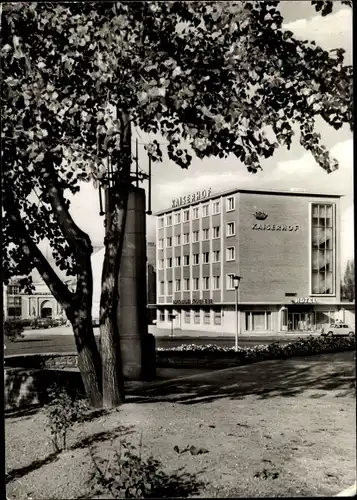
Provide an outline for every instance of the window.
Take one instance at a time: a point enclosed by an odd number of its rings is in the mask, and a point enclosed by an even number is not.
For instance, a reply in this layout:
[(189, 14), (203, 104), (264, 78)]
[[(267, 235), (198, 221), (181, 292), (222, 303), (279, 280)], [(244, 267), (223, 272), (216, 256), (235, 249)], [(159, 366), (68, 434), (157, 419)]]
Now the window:
[(204, 322), (203, 320), (204, 324), (210, 324), (210, 309), (204, 309), (203, 312)]
[(199, 240), (199, 231), (193, 231), (192, 236), (193, 234), (193, 242), (198, 242)]
[(217, 325), (221, 325), (222, 321), (222, 318), (221, 309), (213, 309), (214, 320), (214, 324)]
[(226, 235), (227, 237), (236, 235), (235, 234), (235, 223), (233, 220), (232, 222), (228, 222), (226, 228)]
[(181, 237), (180, 235), (176, 235), (175, 238), (175, 246), (179, 246), (181, 243)]
[(20, 293), (20, 287), (17, 285), (8, 285), (7, 289), (7, 293), (10, 295), (12, 295)]
[(172, 224), (172, 215), (167, 215), (166, 218), (166, 226), (171, 226)]
[(20, 307), (8, 307), (7, 310), (8, 317), (15, 318), (21, 318), (22, 316), (22, 308)]
[(220, 201), (215, 201), (217, 202), (213, 202), (212, 211), (213, 214), (219, 214), (220, 212)]
[(203, 240), (208, 240), (209, 238), (209, 229), (203, 229)]
[(184, 233), (183, 236), (183, 244), (188, 244), (189, 242), (189, 233)]
[(175, 265), (176, 267), (180, 267), (181, 265), (181, 257), (179, 256), (175, 258)]
[(334, 284), (335, 280), (334, 261), (335, 261), (334, 222), (334, 204), (312, 204), (312, 222), (311, 226), (312, 236), (311, 267), (312, 271), (312, 294), (333, 294), (335, 288)]
[(181, 221), (181, 214), (179, 213), (175, 213), (174, 220), (175, 218), (175, 224), (179, 224)]
[(164, 287), (165, 283), (164, 282), (160, 282), (160, 294), (162, 297), (165, 293)]
[(191, 319), (191, 311), (190, 309), (186, 309), (184, 312), (184, 322), (186, 323), (190, 323)]
[(202, 216), (204, 217), (209, 215), (209, 208), (208, 204), (204, 205), (202, 207)]
[(218, 226), (214, 227), (213, 228), (213, 238), (219, 238), (220, 236), (220, 227)]
[(166, 240), (166, 246), (168, 247), (172, 247), (172, 237), (167, 237)]
[(189, 255), (185, 255), (184, 258), (184, 264), (182, 265), (186, 266), (189, 266), (190, 262)]
[(198, 265), (199, 263), (199, 254), (193, 254), (193, 265)]
[(203, 255), (203, 263), (209, 263), (209, 252), (204, 252)]
[(213, 262), (219, 262), (220, 260), (220, 252), (219, 250), (215, 250), (214, 252), (213, 250)]
[(167, 266), (168, 268), (172, 268), (172, 263), (173, 259), (171, 258), (167, 258)]
[(167, 295), (172, 295), (173, 291), (173, 283), (172, 281), (168, 281), (167, 284)]
[(194, 322), (195, 324), (199, 324), (200, 322), (200, 318), (201, 314), (200, 313), (200, 309), (195, 309), (194, 312)]
[(164, 261), (165, 260), (161, 259), (159, 261), (159, 269), (162, 269), (160, 270), (164, 269)]
[(183, 221), (187, 222), (188, 220), (189, 222), (189, 210), (185, 210), (183, 213)]
[(226, 250), (226, 259), (227, 261), (231, 261), (235, 260), (235, 247), (228, 247)]
[(220, 276), (214, 276), (213, 275), (212, 280), (213, 289), (216, 290), (220, 289)]
[(226, 277), (226, 286), (227, 290), (231, 290), (234, 289), (234, 282), (233, 277), (236, 275), (232, 274), (228, 274)]
[(232, 211), (235, 209), (235, 200), (234, 196), (233, 196), (226, 198), (226, 210), (227, 212)]
[(209, 290), (209, 277), (204, 277), (202, 278), (203, 284), (203, 290)]
[(158, 247), (159, 249), (163, 249), (164, 247), (164, 241), (163, 239), (159, 239), (158, 243)]
[(159, 227), (161, 230), (164, 226), (164, 218), (162, 217), (158, 219)]
[(194, 208), (193, 209), (193, 219), (198, 219), (199, 217), (199, 209), (200, 208), (196, 207)]
[(181, 290), (181, 281), (180, 279), (176, 279), (175, 282), (175, 290), (176, 292), (180, 292)]
[[(10, 296), (8, 299), (7, 304), (8, 302), (8, 306), (21, 306), (22, 304), (22, 297), (20, 296)], [(12, 293), (11, 295), (13, 295)]]
[(245, 313), (246, 319), (246, 331), (269, 331), (272, 329), (271, 324), (271, 311), (248, 311)]
[(184, 289), (185, 291), (189, 291), (190, 289), (190, 279), (186, 278), (185, 280), (184, 278)]
[(159, 320), (160, 322), (164, 322), (165, 320), (165, 310), (160, 310), (159, 313)]
[(199, 291), (199, 278), (193, 278), (193, 290), (197, 291), (198, 289)]

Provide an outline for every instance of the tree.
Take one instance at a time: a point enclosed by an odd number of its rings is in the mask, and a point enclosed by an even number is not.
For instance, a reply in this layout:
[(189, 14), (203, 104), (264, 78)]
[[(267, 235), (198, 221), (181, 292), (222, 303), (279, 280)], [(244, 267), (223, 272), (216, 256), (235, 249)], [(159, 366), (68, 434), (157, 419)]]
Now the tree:
[(342, 284), (341, 285), (341, 297), (343, 300), (347, 300), (351, 302), (355, 301), (355, 277), (354, 260), (348, 260)]
[[(324, 170), (331, 172), (339, 166), (321, 143), (315, 128), (315, 117), (319, 116), (336, 129), (347, 123), (352, 127), (352, 67), (344, 65), (343, 49), (326, 52), (313, 42), (296, 40), (292, 33), (283, 29), (278, 1), (254, 2), (123, 2), (110, 3), (43, 3), (5, 4), (2, 25), (2, 66), (5, 77), (2, 82), (4, 193), (4, 250), (5, 280), (14, 275), (23, 275), (23, 286), (32, 287), (27, 276), (35, 265), (57, 300), (62, 304), (73, 326), (78, 349), (81, 372), (92, 404), (100, 404), (101, 372), (103, 376), (103, 401), (106, 406), (118, 405), (123, 399), (121, 364), (117, 353), (120, 340), (116, 318), (121, 251), (126, 218), (126, 206), (131, 177), (131, 126), (166, 137), (168, 157), (184, 169), (190, 167), (191, 155), (183, 144), (184, 140), (199, 158), (214, 155), (222, 158), (232, 154), (252, 173), (261, 169), (260, 159), (272, 156), (280, 145), (290, 147), (295, 127), (300, 130), (300, 142)], [(103, 269), (100, 327), (102, 343), (102, 364), (95, 344), (91, 322), (92, 277), (90, 263), (91, 245), (89, 237), (77, 227), (69, 212), (68, 193), (76, 193), (82, 181), (104, 182), (109, 159), (113, 167), (113, 186), (108, 218)], [(36, 246), (45, 237), (50, 242), (58, 266), (77, 277), (77, 290), (71, 294)], [(155, 162), (162, 159), (161, 145), (154, 139), (148, 151)], [(330, 9), (314, 1), (316, 10)]]

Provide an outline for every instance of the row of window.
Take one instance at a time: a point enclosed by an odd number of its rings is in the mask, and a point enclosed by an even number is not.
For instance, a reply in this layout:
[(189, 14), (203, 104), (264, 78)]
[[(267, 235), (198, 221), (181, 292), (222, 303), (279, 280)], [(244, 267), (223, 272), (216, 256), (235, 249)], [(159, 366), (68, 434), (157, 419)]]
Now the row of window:
[[(219, 308), (196, 308), (194, 309), (186, 309), (182, 311), (183, 318), (183, 322), (187, 324), (193, 323), (196, 324), (201, 324), (203, 319), (203, 324), (210, 324), (213, 317), (213, 324), (218, 325), (222, 325), (222, 310)], [(271, 311), (247, 311), (245, 314), (245, 331), (272, 331)], [(171, 321), (170, 311), (160, 310), (159, 313), (159, 322)]]
[[(174, 258), (170, 257), (166, 259), (166, 268), (179, 267), (182, 265), (185, 266), (189, 266), (191, 261), (193, 265), (199, 265), (200, 263), (200, 253), (195, 253), (191, 255), (178, 256)], [(235, 250), (235, 247), (226, 247), (226, 261), (234, 261), (236, 257)], [(221, 252), (218, 250), (212, 252), (212, 262), (216, 263), (220, 262), (220, 258)], [(201, 255), (202, 256), (201, 261), (204, 264), (210, 263), (210, 252), (203, 252)], [(160, 259), (158, 263), (158, 269), (162, 270), (165, 266), (165, 259)], [(192, 262), (190, 258), (190, 257), (192, 257)]]
[[(221, 276), (217, 275), (212, 277), (192, 278), (176, 279), (174, 283), (175, 283), (175, 292), (182, 292), (181, 283), (183, 280), (183, 291), (190, 291), (192, 286), (192, 291), (205, 290), (210, 290), (211, 288), (214, 290), (219, 290), (221, 287)], [(230, 273), (226, 275), (226, 290), (234, 290), (234, 282), (233, 278), (235, 275)], [(166, 295), (170, 297), (173, 293), (173, 280), (166, 281)], [(165, 282), (161, 281), (159, 285), (159, 295), (164, 297), (165, 293)]]
[(334, 216), (333, 204), (313, 204), (311, 214), (312, 218), (311, 231), (311, 239), (312, 247), (311, 251), (312, 291), (313, 294), (334, 294), (334, 269), (335, 265)]
[[(221, 309), (208, 309), (210, 308), (199, 309), (197, 308), (192, 310), (190, 309), (185, 309), (183, 312), (183, 317), (184, 323), (189, 324), (192, 322), (195, 324), (201, 324), (203, 317), (203, 324), (211, 324), (211, 314), (213, 317), (213, 323), (216, 325), (221, 325), (222, 321), (222, 314)], [(160, 310), (159, 315), (159, 321), (163, 323), (166, 319), (165, 310)], [(169, 312), (168, 311), (167, 320), (170, 320)]]
[[(182, 244), (190, 244), (190, 233), (187, 232), (182, 234), (182, 240), (181, 239), (181, 235), (176, 235), (174, 238), (170, 236), (166, 238), (166, 247), (172, 247), (174, 242), (174, 246), (180, 246), (182, 241)], [(226, 236), (228, 237), (235, 236), (235, 222), (231, 221), (226, 223)], [(220, 226), (213, 226), (212, 229), (212, 233), (211, 235), (212, 239), (220, 238), (221, 235)], [(208, 228), (202, 230), (202, 241), (210, 240), (210, 232)], [(192, 232), (192, 242), (200, 242), (200, 231), (196, 230)], [(164, 239), (162, 238), (158, 240), (158, 248), (163, 250), (164, 246)]]
[[(207, 204), (195, 207), (191, 207), (192, 215), (192, 220), (199, 219), (197, 218), (209, 216), (209, 206), (208, 202)], [(164, 216), (159, 218), (159, 228), (163, 228), (165, 226), (171, 226), (173, 222), (173, 218), (172, 214), (167, 214), (165, 220)], [(234, 196), (226, 198), (226, 212), (235, 211), (235, 200)], [(212, 204), (212, 214), (215, 215), (221, 213), (221, 201), (214, 201)], [(190, 208), (183, 210), (182, 215), (182, 219), (184, 223), (190, 220)], [(181, 224), (181, 212), (174, 213), (174, 224)], [(200, 213), (200, 208), (201, 210), (202, 213)]]

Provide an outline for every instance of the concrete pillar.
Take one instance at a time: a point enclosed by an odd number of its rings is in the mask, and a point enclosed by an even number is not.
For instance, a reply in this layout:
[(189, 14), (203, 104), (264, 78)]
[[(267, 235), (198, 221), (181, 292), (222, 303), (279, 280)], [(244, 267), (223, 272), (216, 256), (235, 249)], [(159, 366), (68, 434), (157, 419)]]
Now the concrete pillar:
[(152, 337), (148, 334), (147, 313), (146, 259), (146, 231), (145, 190), (132, 186), (128, 198), (128, 207), (119, 278), (120, 305), (118, 309), (118, 320), (124, 376), (131, 380), (140, 380), (155, 377), (155, 348)]

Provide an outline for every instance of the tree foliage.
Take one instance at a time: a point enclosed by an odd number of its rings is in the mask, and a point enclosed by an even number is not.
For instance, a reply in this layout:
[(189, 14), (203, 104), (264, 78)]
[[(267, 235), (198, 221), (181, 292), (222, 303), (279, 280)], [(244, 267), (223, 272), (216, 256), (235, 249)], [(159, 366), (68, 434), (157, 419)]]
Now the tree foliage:
[[(22, 215), (26, 214), (26, 227), (35, 243), (46, 237), (50, 240), (58, 266), (75, 275), (78, 258), (73, 252), (76, 248), (63, 234), (54, 205), (60, 201), (64, 213), (69, 207), (65, 193), (77, 193), (80, 182), (102, 177), (108, 155), (120, 158), (121, 119), (107, 105), (128, 111), (133, 124), (148, 132), (161, 133), (168, 141), (168, 156), (181, 167), (188, 167), (192, 158), (182, 145), (184, 138), (198, 157), (235, 155), (252, 173), (261, 168), (260, 159), (272, 156), (280, 145), (291, 146), (294, 125), (299, 126), (301, 143), (326, 171), (333, 171), (338, 165), (329, 155), (315, 129), (315, 117), (320, 116), (337, 130), (346, 122), (352, 127), (352, 67), (343, 65), (343, 49), (328, 53), (313, 42), (297, 40), (292, 33), (283, 29), (278, 1), (264, 2), (180, 2), (44, 3), (8, 4), (3, 13), (1, 51), (3, 74), (2, 84), (4, 191), (10, 193)], [(17, 245), (9, 246), (16, 238), (17, 227), (5, 223), (6, 261), (7, 276), (15, 273), (27, 276), (33, 262)], [(160, 160), (162, 153), (158, 142), (152, 141), (151, 150), (154, 160)], [(331, 2), (313, 2), (317, 10), (326, 9)], [(12, 211), (5, 195), (5, 222)], [(55, 183), (58, 192), (50, 191)]]
[(341, 298), (353, 302), (355, 299), (355, 275), (354, 260), (349, 260), (347, 263), (345, 272), (341, 288)]

